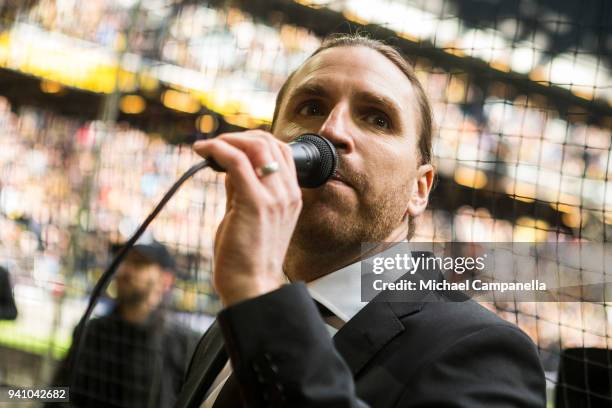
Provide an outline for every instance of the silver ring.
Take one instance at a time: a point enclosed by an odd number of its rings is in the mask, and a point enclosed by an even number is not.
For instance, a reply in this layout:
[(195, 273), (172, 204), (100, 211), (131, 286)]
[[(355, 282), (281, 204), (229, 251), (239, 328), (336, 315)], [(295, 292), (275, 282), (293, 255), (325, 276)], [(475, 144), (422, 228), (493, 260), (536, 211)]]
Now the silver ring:
[(266, 164), (257, 168), (255, 170), (258, 177), (262, 178), (268, 175), (272, 174), (276, 172), (280, 169), (280, 165), (277, 161), (273, 161)]

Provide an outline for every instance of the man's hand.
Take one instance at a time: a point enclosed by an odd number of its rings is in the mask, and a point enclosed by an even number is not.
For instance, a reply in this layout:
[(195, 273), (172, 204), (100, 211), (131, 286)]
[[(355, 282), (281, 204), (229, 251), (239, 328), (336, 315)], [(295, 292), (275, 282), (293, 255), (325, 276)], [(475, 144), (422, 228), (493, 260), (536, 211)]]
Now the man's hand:
[[(282, 264), (302, 206), (301, 191), (298, 185), (295, 166), (289, 146), (277, 140), (267, 132), (255, 130), (245, 132), (225, 134), (210, 140), (198, 141), (194, 146), (195, 151), (203, 157), (215, 159), (218, 164), (226, 170), (226, 186), (227, 200), (226, 213), (215, 235), (213, 285), (225, 306), (267, 293), (280, 287), (285, 281)], [(259, 178), (255, 169), (272, 162), (279, 162), (279, 171)]]

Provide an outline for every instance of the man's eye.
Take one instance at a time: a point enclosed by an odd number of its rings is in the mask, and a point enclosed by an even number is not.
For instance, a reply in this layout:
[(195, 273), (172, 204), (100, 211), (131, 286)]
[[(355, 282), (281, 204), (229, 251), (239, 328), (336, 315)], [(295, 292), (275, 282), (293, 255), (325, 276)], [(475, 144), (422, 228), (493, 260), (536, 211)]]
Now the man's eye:
[(320, 103), (319, 103), (315, 101), (311, 101), (307, 102), (301, 106), (298, 112), (300, 115), (307, 116), (319, 116), (323, 115), (323, 110)]
[(367, 115), (365, 119), (367, 123), (380, 128), (383, 129), (389, 129), (390, 127), (390, 122), (386, 116), (382, 114), (376, 113), (375, 114), (371, 114)]

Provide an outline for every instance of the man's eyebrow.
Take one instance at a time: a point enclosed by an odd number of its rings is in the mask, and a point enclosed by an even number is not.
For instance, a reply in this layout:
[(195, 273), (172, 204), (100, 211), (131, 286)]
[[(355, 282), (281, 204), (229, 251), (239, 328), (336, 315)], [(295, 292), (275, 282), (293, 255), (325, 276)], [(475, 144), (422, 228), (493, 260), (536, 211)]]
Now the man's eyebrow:
[(366, 91), (360, 91), (354, 96), (363, 103), (372, 105), (380, 108), (386, 113), (390, 115), (400, 115), (401, 111), (401, 107), (395, 100), (391, 98), (374, 92)]
[(329, 93), (322, 84), (310, 82), (307, 82), (296, 87), (289, 95), (289, 100), (297, 96), (313, 96), (320, 97), (324, 98), (329, 96)]
[[(363, 104), (369, 104), (380, 109), (389, 115), (398, 117), (401, 115), (402, 109), (401, 105), (393, 98), (373, 91), (364, 90), (356, 93), (355, 98)], [(299, 85), (291, 91), (288, 100), (292, 99), (299, 96), (310, 96), (324, 98), (329, 98), (330, 93), (323, 84), (316, 82), (306, 82), (306, 83)]]

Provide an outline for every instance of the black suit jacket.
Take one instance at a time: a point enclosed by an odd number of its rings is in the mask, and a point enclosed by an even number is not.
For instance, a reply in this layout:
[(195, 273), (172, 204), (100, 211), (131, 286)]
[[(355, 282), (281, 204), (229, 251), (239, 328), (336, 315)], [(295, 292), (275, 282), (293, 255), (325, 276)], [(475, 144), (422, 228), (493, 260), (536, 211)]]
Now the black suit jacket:
[(376, 407), (545, 407), (545, 379), (535, 345), (526, 334), (473, 301), (451, 302), (451, 295), (443, 292), (430, 292), (420, 301), (402, 303), (380, 301), (370, 302), (331, 339), (314, 303), (303, 284), (298, 283), (285, 286), (268, 294), (225, 308), (202, 339), (193, 357), (176, 407), (199, 407), (207, 390), (225, 363), (229, 354), (242, 397), (247, 407)]

